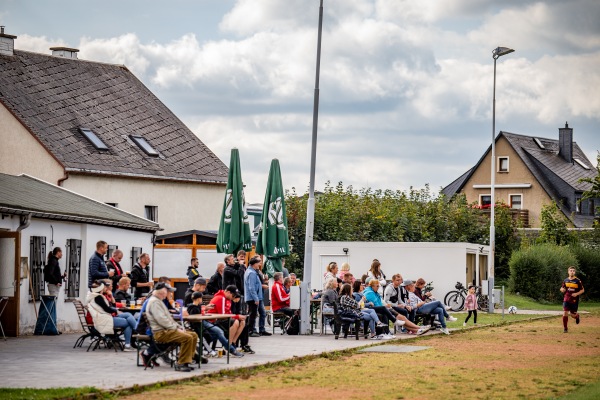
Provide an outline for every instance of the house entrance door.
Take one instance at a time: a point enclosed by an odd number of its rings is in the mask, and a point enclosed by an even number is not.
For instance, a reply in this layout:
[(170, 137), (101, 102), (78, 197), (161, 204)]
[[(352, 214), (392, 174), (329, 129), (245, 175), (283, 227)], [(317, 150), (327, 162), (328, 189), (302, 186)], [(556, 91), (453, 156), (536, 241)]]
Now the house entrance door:
[(0, 296), (3, 300), (0, 304), (0, 311), (2, 312), (0, 319), (5, 335), (16, 337), (19, 333), (19, 284), (20, 280), (19, 261), (19, 238), (20, 234), (17, 232), (0, 232)]

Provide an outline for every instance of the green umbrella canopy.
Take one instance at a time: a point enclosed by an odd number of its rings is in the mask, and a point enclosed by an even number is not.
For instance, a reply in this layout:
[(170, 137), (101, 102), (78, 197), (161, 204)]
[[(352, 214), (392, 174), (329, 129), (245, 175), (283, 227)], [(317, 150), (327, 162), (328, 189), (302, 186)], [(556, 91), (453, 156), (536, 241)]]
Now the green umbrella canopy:
[(238, 149), (233, 148), (231, 152), (230, 166), (226, 191), (216, 244), (218, 253), (234, 254), (241, 249), (248, 251), (252, 249), (252, 244), (251, 235), (244, 194)]
[(273, 159), (271, 164), (264, 203), (261, 221), (261, 230), (259, 231), (256, 250), (257, 254), (264, 254), (267, 258), (265, 265), (267, 274), (271, 277), (276, 272), (282, 272), (282, 258), (289, 255), (289, 242), (288, 229), (285, 200), (279, 163), (278, 159)]

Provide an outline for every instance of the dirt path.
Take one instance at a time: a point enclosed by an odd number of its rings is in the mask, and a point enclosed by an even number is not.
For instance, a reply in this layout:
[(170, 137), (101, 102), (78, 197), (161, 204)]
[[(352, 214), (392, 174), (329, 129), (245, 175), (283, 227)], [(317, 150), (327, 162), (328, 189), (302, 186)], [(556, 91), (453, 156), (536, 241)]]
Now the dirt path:
[(584, 316), (580, 325), (571, 322), (569, 334), (563, 334), (560, 317), (507, 326), (486, 328), (448, 336), (435, 336), (418, 340), (414, 344), (432, 346), (430, 350), (402, 354), (364, 353), (324, 358), (303, 362), (293, 366), (264, 369), (234, 378), (223, 378), (176, 385), (128, 397), (133, 400), (172, 399), (304, 399), (456, 399), (523, 399), (556, 397), (569, 393), (578, 387), (600, 380), (600, 317), (596, 314)]

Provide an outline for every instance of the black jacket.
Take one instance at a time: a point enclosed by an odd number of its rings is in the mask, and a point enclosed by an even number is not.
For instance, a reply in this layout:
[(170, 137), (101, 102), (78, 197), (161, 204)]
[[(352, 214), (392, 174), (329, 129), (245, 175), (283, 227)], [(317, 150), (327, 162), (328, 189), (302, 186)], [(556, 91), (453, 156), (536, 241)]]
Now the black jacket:
[(58, 258), (53, 255), (50, 255), (48, 261), (48, 262), (44, 268), (44, 278), (45, 282), (52, 284), (57, 284), (62, 283), (62, 276), (59, 264)]
[(116, 292), (119, 280), (124, 276), (123, 274), (123, 270), (119, 263), (117, 262), (111, 257), (106, 263), (107, 268), (110, 272), (110, 270), (114, 270), (114, 274), (110, 279), (112, 280), (113, 284), (113, 293), (115, 293)]
[(133, 267), (131, 273), (131, 286), (135, 288), (134, 291), (134, 295), (135, 299), (143, 297), (150, 291), (150, 287), (137, 287), (138, 283), (145, 283), (149, 282), (149, 267), (143, 268), (137, 263)]
[(245, 267), (238, 263), (236, 263), (232, 266), (226, 265), (224, 269), (223, 276), (223, 283), (222, 285), (224, 291), (229, 285), (235, 285), (242, 294), (244, 293), (243, 288), (243, 278), (245, 271)]
[(207, 288), (206, 290), (207, 294), (212, 294), (212, 295), (216, 294), (219, 290), (223, 290), (223, 276), (217, 272), (214, 272), (216, 273), (212, 276), (207, 284)]

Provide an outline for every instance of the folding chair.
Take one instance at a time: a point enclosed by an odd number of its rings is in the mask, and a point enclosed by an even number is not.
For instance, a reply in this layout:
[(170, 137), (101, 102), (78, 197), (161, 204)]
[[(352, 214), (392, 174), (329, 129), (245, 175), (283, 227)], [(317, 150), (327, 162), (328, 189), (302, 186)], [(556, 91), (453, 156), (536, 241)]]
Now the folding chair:
[(87, 311), (87, 307), (83, 305), (82, 301), (75, 299), (73, 303), (76, 309), (77, 314), (80, 321), (81, 327), (84, 333), (77, 339), (73, 348), (82, 347), (83, 344), (86, 338), (91, 338), (93, 335), (90, 328), (94, 326), (89, 324), (86, 318)]

